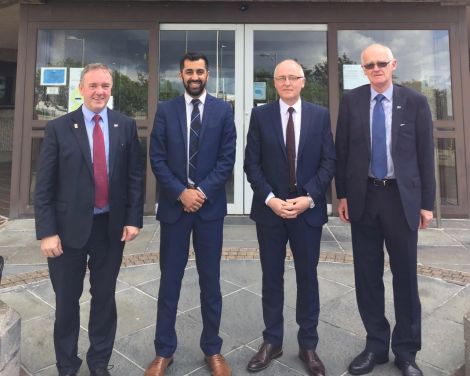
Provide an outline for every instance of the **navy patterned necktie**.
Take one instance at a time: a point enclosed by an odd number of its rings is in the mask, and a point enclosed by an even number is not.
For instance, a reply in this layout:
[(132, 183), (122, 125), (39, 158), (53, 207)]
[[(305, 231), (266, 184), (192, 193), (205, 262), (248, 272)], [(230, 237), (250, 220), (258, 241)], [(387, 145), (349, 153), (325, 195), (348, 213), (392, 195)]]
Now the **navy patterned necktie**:
[(198, 156), (199, 137), (201, 128), (201, 118), (199, 108), (200, 100), (196, 98), (192, 100), (193, 110), (191, 114), (190, 130), (189, 147), (189, 170), (188, 174), (189, 178), (192, 182), (195, 182)]
[(387, 160), (386, 137), (385, 114), (382, 103), (385, 98), (382, 94), (378, 94), (375, 98), (376, 103), (373, 110), (372, 121), (372, 150), (371, 171), (375, 178), (380, 179), (384, 179), (387, 174)]
[(288, 160), (289, 170), (289, 190), (291, 193), (296, 191), (296, 181), (295, 160), (296, 156), (295, 143), (295, 135), (293, 118), (292, 114), (294, 110), (293, 106), (288, 108), (289, 116), (286, 131), (286, 151)]

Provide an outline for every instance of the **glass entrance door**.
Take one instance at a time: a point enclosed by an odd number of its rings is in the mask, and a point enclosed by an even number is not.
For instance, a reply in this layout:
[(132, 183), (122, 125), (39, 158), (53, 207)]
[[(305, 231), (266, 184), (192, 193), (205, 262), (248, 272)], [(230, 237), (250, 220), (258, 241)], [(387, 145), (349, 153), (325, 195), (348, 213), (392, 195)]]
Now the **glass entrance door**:
[[(328, 107), (328, 82), (327, 59), (327, 25), (245, 25), (245, 77), (244, 81), (245, 87), (244, 135), (243, 140), (245, 142), (248, 129), (251, 111), (253, 107), (270, 103), (278, 99), (274, 86), (273, 72), (276, 65), (284, 59), (295, 59), (302, 65), (306, 79), (305, 87), (302, 92), (302, 99)], [(244, 192), (244, 211), (247, 215), (250, 211), (252, 197), (252, 190), (245, 177)], [(331, 196), (327, 202), (331, 203)]]
[(159, 101), (165, 101), (184, 93), (184, 88), (179, 77), (179, 60), (188, 51), (198, 51), (207, 55), (209, 62), (209, 81), (207, 87), (208, 93), (231, 103), (234, 109), (234, 114), (237, 131), (237, 150), (236, 161), (232, 179), (227, 183), (228, 209), (229, 214), (250, 214), (252, 191), (243, 172), (243, 157), (251, 110), (255, 106), (266, 104), (278, 99), (274, 89), (273, 72), (278, 62), (288, 58), (295, 59), (303, 66), (306, 78), (306, 85), (302, 93), (302, 98), (328, 107), (327, 42), (327, 25), (269, 25), (259, 24), (255, 25), (173, 24), (161, 24), (160, 30)]

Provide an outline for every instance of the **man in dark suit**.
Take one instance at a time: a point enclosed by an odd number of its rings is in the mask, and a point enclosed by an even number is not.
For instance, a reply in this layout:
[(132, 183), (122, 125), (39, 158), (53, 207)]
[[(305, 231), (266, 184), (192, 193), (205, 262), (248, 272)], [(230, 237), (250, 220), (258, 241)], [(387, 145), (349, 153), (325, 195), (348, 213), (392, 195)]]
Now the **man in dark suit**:
[(200, 340), (200, 345), (213, 376), (231, 376), (231, 370), (221, 353), (222, 340), (219, 336), (222, 302), (220, 287), (220, 263), (222, 247), (223, 223), (227, 210), (225, 185), (231, 175), (235, 160), (236, 132), (231, 105), (209, 95), (205, 89), (208, 78), (208, 60), (202, 53), (187, 53), (180, 62), (180, 76), (185, 88), (185, 94), (167, 102), (159, 104), (150, 141), (150, 157), (152, 168), (158, 182), (160, 190), (157, 214), (161, 230), (160, 253), (160, 266), (161, 272), (155, 342), (156, 357), (145, 372), (145, 376), (161, 376), (172, 362), (177, 343), (175, 324), (182, 279), (188, 258), (190, 238), (192, 234), (201, 294), (201, 308), (203, 329)]
[(296, 316), (298, 325), (299, 358), (305, 363), (310, 375), (318, 376), (325, 375), (325, 368), (315, 351), (318, 343), (317, 326), (320, 306), (316, 268), (319, 260), (320, 244), (323, 223), (327, 223), (327, 204), (325, 195), (334, 173), (335, 153), (328, 111), (324, 108), (301, 100), (300, 93), (305, 84), (304, 73), (301, 66), (294, 60), (285, 60), (277, 65), (274, 73), (275, 87), (280, 97), (278, 101), (252, 109), (245, 153), (244, 169), (254, 192), (250, 217), (256, 222), (262, 270), (262, 300), (265, 329), (263, 333), (264, 342), (247, 366), (248, 371), (256, 372), (266, 368), (274, 358), (282, 355), (283, 332), (283, 313), (284, 293), (283, 280), (286, 245), (289, 241), (294, 260), (297, 283), (297, 295)]
[(38, 164), (35, 197), (35, 214), (37, 238), (41, 240), (41, 251), (48, 259), (50, 277), (56, 296), (56, 318), (54, 328), (54, 343), (58, 369), (61, 376), (77, 374), (82, 361), (77, 355), (77, 343), (80, 329), (79, 300), (82, 293), (87, 264), (90, 271), (91, 297), (89, 327), (90, 346), (87, 355), (87, 362), (92, 376), (109, 376), (107, 368), (113, 347), (117, 322), (115, 288), (125, 243), (135, 238), (142, 226), (143, 206), (143, 176), (140, 148), (135, 121), (106, 107), (111, 94), (112, 84), (112, 72), (105, 64), (90, 64), (83, 69), (79, 86), (84, 102), (82, 108), (47, 123)]
[(352, 375), (361, 375), (372, 371), (374, 366), (388, 361), (390, 334), (390, 326), (385, 316), (383, 275), (384, 269), (384, 243), (388, 251), (393, 279), (394, 302), (396, 323), (391, 340), (396, 365), (405, 376), (423, 375), (415, 361), (416, 352), (421, 349), (421, 312), (417, 281), (417, 246), (418, 228), (426, 228), (432, 219), (435, 194), (433, 127), (430, 109), (424, 96), (412, 90), (392, 83), (392, 75), (398, 65), (390, 49), (377, 43), (365, 48), (361, 55), (362, 67), (371, 84), (353, 89), (344, 95), (340, 107), (336, 136), (337, 163), (336, 186), (339, 201), (338, 210), (341, 220), (351, 223), (357, 303), (367, 334), (365, 350), (354, 359), (348, 368)]

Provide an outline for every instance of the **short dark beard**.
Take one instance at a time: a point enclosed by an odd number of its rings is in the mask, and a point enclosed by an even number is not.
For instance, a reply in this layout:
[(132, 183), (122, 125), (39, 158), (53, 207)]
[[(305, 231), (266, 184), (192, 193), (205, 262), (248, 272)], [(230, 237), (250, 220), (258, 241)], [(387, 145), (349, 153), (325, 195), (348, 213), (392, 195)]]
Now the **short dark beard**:
[[(188, 81), (187, 83), (183, 81), (183, 84), (187, 93), (191, 96), (194, 97), (199, 97), (203, 92), (205, 88), (207, 80), (206, 82), (204, 82), (201, 80), (190, 80), (192, 81)], [(192, 82), (197, 82), (197, 81), (201, 82), (201, 83), (200, 87), (196, 90), (195, 89), (191, 89), (190, 84)]]

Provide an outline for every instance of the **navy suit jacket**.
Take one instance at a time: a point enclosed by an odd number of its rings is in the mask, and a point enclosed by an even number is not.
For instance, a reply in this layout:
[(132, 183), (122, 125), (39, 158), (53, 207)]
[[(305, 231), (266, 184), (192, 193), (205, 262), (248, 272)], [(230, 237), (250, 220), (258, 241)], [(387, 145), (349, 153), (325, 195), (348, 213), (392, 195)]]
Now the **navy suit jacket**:
[[(207, 199), (203, 206), (196, 212), (202, 220), (213, 220), (223, 218), (227, 212), (227, 205), (225, 185), (232, 173), (235, 161), (236, 141), (236, 130), (233, 118), (233, 110), (229, 104), (212, 96), (207, 93), (203, 111), (201, 131), (199, 139), (198, 160), (195, 183), (204, 193)], [(166, 223), (173, 223), (177, 221), (183, 212), (183, 208), (178, 199), (183, 190), (187, 187), (187, 130), (186, 105), (183, 96), (179, 96), (169, 101), (160, 103), (156, 114), (150, 142), (150, 158), (152, 169), (159, 185), (159, 197), (157, 213), (157, 219)]]
[[(35, 208), (36, 232), (38, 239), (58, 234), (63, 244), (73, 248), (82, 248), (90, 237), (93, 220), (94, 196), (94, 179), (91, 152), (81, 107), (75, 111), (51, 121), (47, 124), (38, 162), (34, 204)], [(120, 240), (124, 225), (142, 227), (143, 211), (143, 172), (141, 160), (141, 151), (135, 121), (117, 112), (108, 109), (109, 141), (109, 170), (108, 174), (109, 188), (109, 234), (111, 240)]]
[[(269, 104), (253, 108), (251, 116), (245, 152), (244, 170), (254, 192), (250, 217), (258, 223), (265, 225), (273, 225), (280, 224), (283, 220), (272, 211), (264, 202), (271, 191), (277, 198), (286, 199), (289, 193), (289, 169), (282, 127), (279, 100)], [(315, 203), (315, 208), (306, 210), (302, 215), (311, 226), (320, 226), (327, 222), (327, 206), (325, 193), (328, 189), (335, 170), (335, 151), (331, 129), (329, 112), (323, 107), (303, 101), (301, 106), (301, 127), (297, 158), (296, 178), (297, 182), (297, 196), (310, 195)]]
[[(392, 137), (391, 154), (394, 166), (395, 175), (408, 225), (413, 231), (419, 227), (420, 209), (433, 210), (435, 195), (435, 182), (433, 128), (431, 113), (426, 98), (418, 92), (398, 85), (394, 85), (393, 94), (392, 127)], [(371, 154), (370, 123), (370, 85), (365, 85), (350, 91), (344, 95), (340, 107), (336, 135), (337, 164), (336, 181), (337, 198), (347, 198), (349, 215), (352, 221), (358, 221), (364, 212), (368, 177)]]

